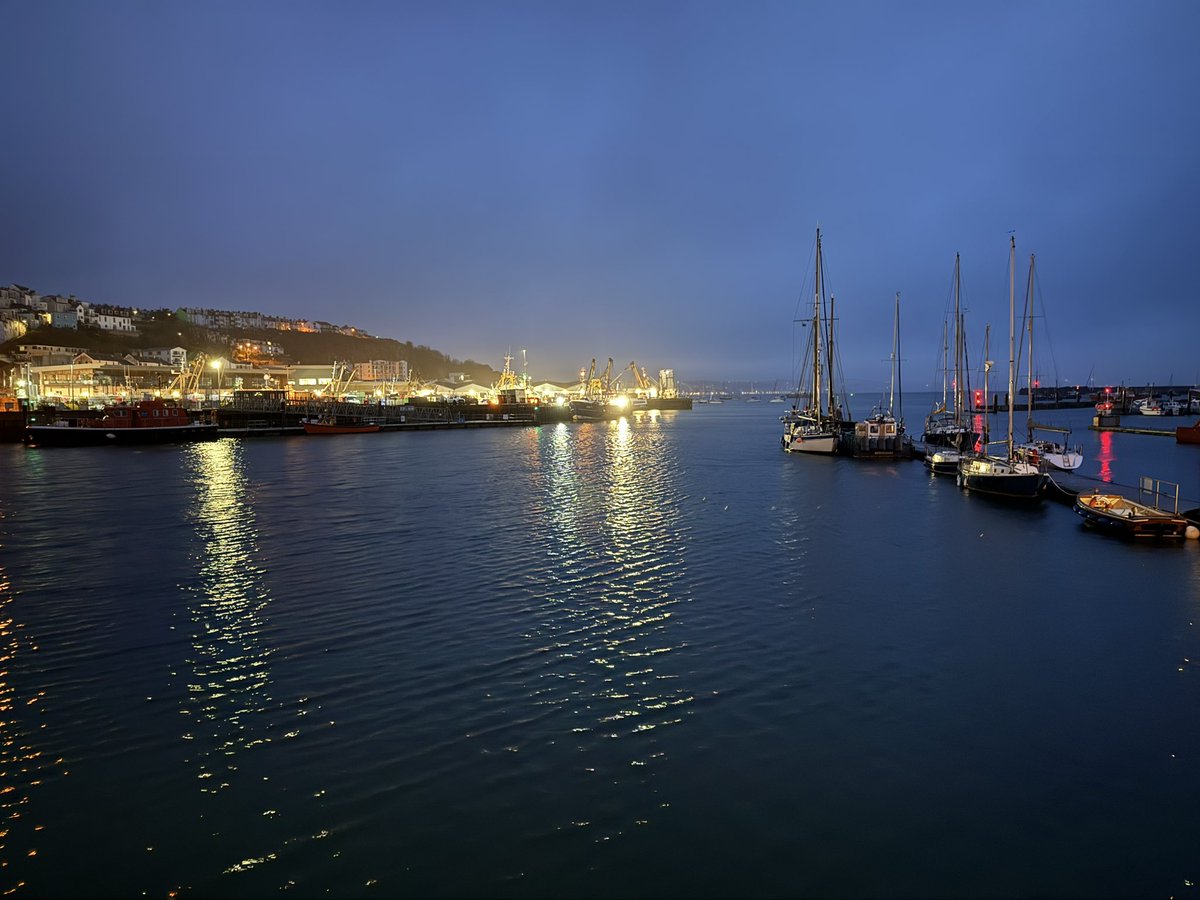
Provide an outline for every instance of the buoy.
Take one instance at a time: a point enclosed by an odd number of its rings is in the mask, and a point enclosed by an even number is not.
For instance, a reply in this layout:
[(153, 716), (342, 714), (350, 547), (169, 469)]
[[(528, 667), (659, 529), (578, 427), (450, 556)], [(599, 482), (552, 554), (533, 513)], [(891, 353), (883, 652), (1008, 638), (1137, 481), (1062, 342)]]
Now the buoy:
[(1200, 539), (1200, 528), (1194, 525), (1188, 525), (1185, 531), (1185, 538), (1193, 540)]

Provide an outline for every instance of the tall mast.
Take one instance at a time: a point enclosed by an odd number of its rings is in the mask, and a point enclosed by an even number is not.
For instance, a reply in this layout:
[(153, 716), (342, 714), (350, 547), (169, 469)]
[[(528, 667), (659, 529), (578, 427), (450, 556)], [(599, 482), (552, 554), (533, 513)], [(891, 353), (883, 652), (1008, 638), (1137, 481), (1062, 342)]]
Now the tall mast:
[(898, 334), (900, 293), (896, 292), (894, 324), (893, 333), (893, 346), (892, 344), (889, 398), (889, 412), (895, 417), (895, 389), (896, 371), (898, 351)]
[(1015, 236), (1010, 236), (1010, 343), (1008, 393), (1008, 414), (1007, 447), (1008, 458), (1011, 458), (1013, 451), (1013, 397), (1015, 386)]
[(988, 455), (988, 445), (990, 437), (990, 420), (991, 412), (989, 408), (988, 383), (988, 378), (993, 362), (990, 358), (990, 324), (986, 324), (985, 330), (983, 393), (984, 410), (983, 419), (983, 432), (981, 438), (981, 444), (984, 455)]
[(902, 408), (903, 400), (901, 363), (900, 358), (899, 306), (899, 292), (897, 292), (896, 307), (895, 341), (896, 371), (897, 387), (899, 398), (899, 409), (892, 412), (893, 416), (899, 422), (903, 422)]
[(1027, 287), (1027, 300), (1026, 305), (1028, 313), (1027, 329), (1028, 333), (1028, 372), (1027, 376), (1028, 384), (1028, 420), (1027, 425), (1029, 433), (1029, 440), (1033, 440), (1034, 381), (1033, 376), (1033, 357), (1032, 344), (1033, 340), (1034, 296), (1033, 290), (1034, 286), (1034, 254), (1031, 254)]
[(821, 418), (821, 301), (823, 288), (822, 277), (822, 260), (820, 232), (818, 227), (816, 238), (816, 263), (815, 268), (814, 291), (813, 331), (814, 349), (814, 373), (812, 387), (812, 405), (819, 422)]
[(964, 354), (964, 338), (961, 327), (961, 291), (960, 268), (960, 254), (956, 253), (955, 270), (955, 391), (954, 399), (955, 423), (963, 421), (965, 401), (962, 358)]
[(834, 342), (833, 338), (834, 330), (834, 312), (835, 298), (831, 295), (829, 304), (828, 331), (826, 345), (826, 373), (828, 381), (827, 399), (830, 417), (833, 418), (836, 401), (834, 386)]

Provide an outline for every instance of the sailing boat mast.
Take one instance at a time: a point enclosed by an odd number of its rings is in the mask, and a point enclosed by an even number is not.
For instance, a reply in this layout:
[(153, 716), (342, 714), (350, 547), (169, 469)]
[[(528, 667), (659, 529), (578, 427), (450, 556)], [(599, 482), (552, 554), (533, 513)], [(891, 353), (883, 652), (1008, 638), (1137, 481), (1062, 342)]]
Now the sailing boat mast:
[(984, 408), (981, 446), (984, 454), (987, 455), (987, 449), (990, 438), (990, 424), (991, 412), (989, 408), (988, 385), (988, 378), (993, 362), (990, 358), (990, 324), (985, 325), (983, 396)]
[(1013, 397), (1015, 389), (1015, 237), (1010, 235), (1010, 343), (1008, 393), (1008, 409), (1007, 456), (1011, 459), (1013, 455)]
[(900, 293), (897, 291), (896, 295), (892, 351), (891, 356), (889, 398), (889, 412), (895, 417), (895, 395), (898, 346), (899, 307)]
[(822, 405), (821, 398), (821, 300), (823, 288), (822, 277), (822, 256), (820, 232), (818, 227), (816, 238), (816, 257), (814, 287), (814, 308), (813, 315), (814, 367), (812, 391), (812, 404), (816, 419), (819, 423), (822, 419), (821, 410)]
[(1029, 397), (1028, 402), (1028, 440), (1033, 441), (1034, 382), (1033, 377), (1033, 355), (1032, 344), (1033, 340), (1034, 296), (1034, 278), (1035, 256), (1031, 253), (1027, 286), (1027, 299), (1026, 304), (1028, 319), (1027, 325), (1028, 337), (1028, 371), (1027, 376)]
[[(834, 381), (834, 343), (833, 339), (834, 329), (833, 325), (834, 319), (834, 310), (835, 298), (830, 296), (829, 311), (827, 327), (826, 354), (826, 372), (828, 380), (828, 388), (827, 397), (829, 418), (835, 418), (836, 397)], [(836, 416), (840, 420), (840, 415)]]
[(961, 314), (961, 297), (960, 254), (956, 253), (955, 270), (955, 368), (954, 383), (955, 387), (954, 396), (955, 424), (963, 422), (966, 403), (965, 387), (963, 383), (964, 371), (963, 358), (965, 354), (965, 348)]

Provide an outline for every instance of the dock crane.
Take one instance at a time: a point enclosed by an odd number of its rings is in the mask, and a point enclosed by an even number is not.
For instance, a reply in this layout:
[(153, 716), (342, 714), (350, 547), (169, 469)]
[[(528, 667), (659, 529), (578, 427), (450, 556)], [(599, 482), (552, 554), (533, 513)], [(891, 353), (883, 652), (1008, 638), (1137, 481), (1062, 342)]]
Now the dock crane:
[(321, 393), (333, 398), (341, 397), (346, 391), (350, 383), (358, 371), (358, 366), (351, 366), (347, 361), (334, 361), (329, 383), (322, 389)]
[(198, 392), (201, 377), (205, 370), (208, 359), (204, 353), (197, 353), (188, 365), (182, 366), (180, 370), (167, 389), (168, 393), (173, 394), (177, 391), (180, 397), (185, 399), (190, 395)]
[(622, 373), (628, 371), (632, 373), (635, 384), (635, 392), (638, 396), (649, 397), (657, 396), (658, 386), (647, 374), (644, 367), (639, 367), (635, 361), (631, 361), (629, 365)]

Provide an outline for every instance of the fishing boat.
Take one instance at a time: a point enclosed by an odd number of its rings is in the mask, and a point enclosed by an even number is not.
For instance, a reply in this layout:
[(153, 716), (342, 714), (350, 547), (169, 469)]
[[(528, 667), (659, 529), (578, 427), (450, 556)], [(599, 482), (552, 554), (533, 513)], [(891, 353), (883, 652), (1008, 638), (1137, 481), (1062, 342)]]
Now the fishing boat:
[[(1005, 442), (994, 445), (1003, 447), (1003, 454), (987, 452), (992, 445), (984, 441), (981, 453), (965, 454), (959, 463), (958, 485), (969, 491), (1009, 500), (1037, 501), (1041, 499), (1046, 477), (1040, 466), (1021, 458), (1014, 450), (1013, 429), (1015, 374), (1015, 239), (1010, 237), (1010, 342), (1008, 392), (1008, 413), (1007, 436)], [(987, 374), (992, 362), (985, 359), (984, 394), (987, 395)]]
[(578, 419), (596, 421), (606, 419), (608, 411), (607, 404), (603, 399), (589, 398), (575, 398), (570, 401), (569, 405), (573, 416)]
[(1074, 511), (1084, 519), (1084, 524), (1098, 530), (1130, 538), (1183, 538), (1190, 522), (1183, 516), (1115, 493), (1103, 492), (1098, 488), (1090, 494), (1081, 493), (1076, 499)]
[(381, 426), (377, 423), (363, 422), (339, 422), (336, 417), (324, 417), (320, 418), (307, 418), (300, 420), (306, 434), (319, 435), (330, 435), (349, 434), (372, 433), (380, 431)]
[(101, 416), (95, 419), (59, 420), (49, 424), (31, 424), (26, 426), (26, 443), (37, 446), (141, 445), (191, 442), (213, 440), (219, 435), (216, 421), (194, 421), (186, 409), (175, 402), (155, 398), (137, 401), (131, 405), (122, 403), (106, 405)]
[(596, 370), (596, 361), (594, 357), (586, 373), (581, 369), (581, 381), (578, 395), (571, 398), (568, 405), (574, 419), (586, 421), (599, 421), (619, 417), (628, 409), (628, 403), (624, 406), (610, 402), (614, 399), (612, 374), (613, 360), (609, 357), (607, 365), (603, 372), (597, 375)]
[(833, 310), (834, 298), (825, 296), (821, 234), (818, 227), (816, 234), (816, 247), (812, 317), (803, 324), (810, 326), (805, 355), (794, 405), (780, 420), (784, 426), (781, 442), (784, 451), (826, 455), (837, 454), (842, 433), (853, 426), (845, 411), (847, 405), (836, 381), (836, 357), (834, 347)]
[[(967, 368), (965, 331), (961, 303), (960, 255), (956, 254), (954, 273), (954, 364), (950, 366), (949, 328), (944, 322), (942, 360), (943, 390), (941, 400), (926, 418), (922, 441), (926, 447), (925, 464), (935, 474), (956, 474), (961, 452), (974, 447), (979, 437), (972, 429), (967, 402), (969, 387), (966, 383)], [(953, 371), (953, 389), (951, 393), (949, 377)]]
[(1191, 426), (1178, 426), (1176, 429), (1176, 437), (1177, 443), (1188, 444), (1200, 444), (1200, 419)]
[(854, 431), (845, 433), (846, 451), (855, 458), (884, 459), (912, 458), (912, 439), (906, 434), (902, 414), (898, 419), (895, 412), (902, 407), (902, 399), (899, 408), (896, 403), (898, 383), (902, 385), (899, 376), (899, 316), (900, 296), (897, 292), (896, 298), (887, 405), (877, 409), (867, 418), (855, 424)]

